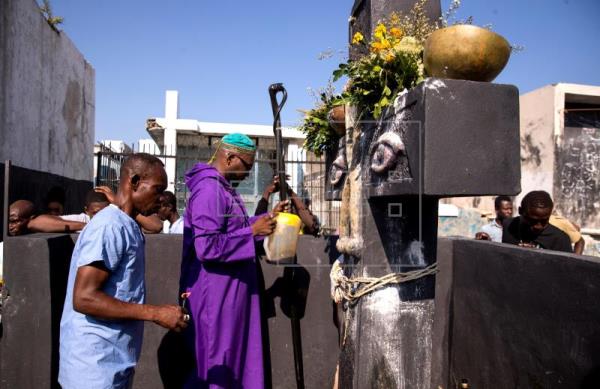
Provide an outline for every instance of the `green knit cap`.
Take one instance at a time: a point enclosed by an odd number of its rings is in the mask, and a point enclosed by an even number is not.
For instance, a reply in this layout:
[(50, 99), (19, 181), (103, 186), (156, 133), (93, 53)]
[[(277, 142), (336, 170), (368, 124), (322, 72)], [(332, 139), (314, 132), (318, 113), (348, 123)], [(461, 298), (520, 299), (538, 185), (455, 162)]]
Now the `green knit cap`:
[(233, 133), (224, 136), (221, 141), (222, 146), (229, 148), (233, 148), (237, 151), (244, 153), (252, 153), (252, 154), (256, 151), (256, 147), (253, 141), (247, 136), (243, 134), (237, 133)]

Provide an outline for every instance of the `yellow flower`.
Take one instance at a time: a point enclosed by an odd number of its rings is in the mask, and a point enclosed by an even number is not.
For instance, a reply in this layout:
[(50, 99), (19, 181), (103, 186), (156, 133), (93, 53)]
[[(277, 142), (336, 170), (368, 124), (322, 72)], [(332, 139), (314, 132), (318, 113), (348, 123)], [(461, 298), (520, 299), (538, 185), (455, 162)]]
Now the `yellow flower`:
[(356, 32), (353, 37), (352, 42), (352, 44), (357, 44), (363, 41), (364, 40), (364, 36), (359, 32)]
[(392, 53), (387, 53), (384, 59), (387, 63), (391, 62), (395, 59), (395, 55)]
[(371, 43), (371, 52), (377, 53), (383, 49), (382, 45), (380, 42), (376, 41), (376, 42)]
[(387, 30), (384, 24), (381, 23), (377, 25), (374, 33), (374, 37), (381, 40), (384, 39), (385, 34), (387, 31)]
[(371, 45), (371, 51), (376, 53), (386, 49), (390, 48), (391, 46), (390, 42), (386, 39), (381, 39), (383, 40), (373, 42)]
[(390, 29), (390, 33), (394, 38), (398, 39), (402, 38), (403, 34), (403, 32), (401, 29), (394, 27)]

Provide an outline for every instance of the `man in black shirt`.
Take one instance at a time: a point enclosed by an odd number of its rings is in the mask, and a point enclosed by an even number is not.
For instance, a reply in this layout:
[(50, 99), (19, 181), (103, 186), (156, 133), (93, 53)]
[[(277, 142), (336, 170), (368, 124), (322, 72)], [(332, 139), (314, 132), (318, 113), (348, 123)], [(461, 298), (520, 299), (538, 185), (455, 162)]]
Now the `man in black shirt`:
[(520, 216), (503, 221), (503, 235), (502, 242), (517, 245), (524, 247), (530, 247), (546, 249), (573, 253), (569, 237), (562, 231), (549, 223), (549, 219), (553, 209), (553, 203), (549, 194), (544, 191), (531, 191), (524, 197), (518, 210)]

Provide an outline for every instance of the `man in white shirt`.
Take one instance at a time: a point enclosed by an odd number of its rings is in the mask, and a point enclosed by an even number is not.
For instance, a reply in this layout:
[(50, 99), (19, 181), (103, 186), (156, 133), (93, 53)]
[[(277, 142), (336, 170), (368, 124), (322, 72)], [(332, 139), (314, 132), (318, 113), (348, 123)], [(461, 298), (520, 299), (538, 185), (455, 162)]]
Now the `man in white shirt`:
[(85, 201), (84, 212), (77, 214), (63, 215), (59, 216), (62, 220), (77, 221), (83, 223), (89, 223), (92, 217), (97, 213), (104, 208), (109, 205), (109, 201), (104, 193), (102, 193), (92, 190), (87, 193)]
[(503, 221), (512, 217), (513, 211), (513, 207), (512, 200), (507, 196), (498, 196), (495, 200), (495, 206), (496, 218), (482, 227), (480, 232), (477, 233), (475, 238), (478, 240), (490, 240), (496, 242), (502, 242), (503, 225)]
[(160, 201), (160, 207), (158, 213), (159, 218), (164, 221), (164, 226), (163, 233), (176, 234), (183, 234), (183, 218), (178, 214), (177, 207), (176, 197), (173, 193), (169, 191), (165, 191), (161, 196)]

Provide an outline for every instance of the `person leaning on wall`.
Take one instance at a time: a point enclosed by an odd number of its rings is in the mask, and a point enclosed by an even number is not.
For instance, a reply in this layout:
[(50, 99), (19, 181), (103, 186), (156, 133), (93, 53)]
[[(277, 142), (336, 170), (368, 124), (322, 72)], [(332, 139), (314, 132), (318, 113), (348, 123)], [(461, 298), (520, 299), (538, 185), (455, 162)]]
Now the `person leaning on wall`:
[(502, 242), (517, 245), (523, 247), (543, 249), (567, 252), (571, 253), (573, 252), (569, 238), (564, 232), (549, 223), (550, 218), (554, 205), (550, 195), (544, 191), (532, 191), (525, 195), (518, 210), (519, 216), (505, 221), (502, 238)]
[(8, 232), (8, 236), (15, 236), (22, 235), (33, 232), (43, 232), (50, 233), (73, 232), (80, 231), (86, 224), (76, 221), (64, 220), (57, 216), (42, 214), (44, 215), (36, 215), (34, 204), (27, 200), (18, 200), (10, 205), (9, 209)]
[(585, 246), (585, 241), (580, 231), (580, 227), (574, 223), (562, 216), (555, 212), (550, 216), (549, 223), (558, 228), (568, 235), (571, 242), (574, 246), (573, 249), (574, 253), (580, 255), (583, 253)]

